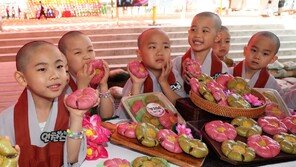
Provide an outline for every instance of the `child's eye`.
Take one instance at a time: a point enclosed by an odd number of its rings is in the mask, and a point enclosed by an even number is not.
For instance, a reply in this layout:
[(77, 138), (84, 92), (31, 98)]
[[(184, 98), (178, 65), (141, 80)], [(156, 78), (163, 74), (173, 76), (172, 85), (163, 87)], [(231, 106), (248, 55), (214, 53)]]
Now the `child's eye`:
[(75, 52), (74, 54), (76, 55), (82, 53), (80, 52)]
[(269, 56), (269, 53), (263, 53), (264, 56)]
[(87, 50), (90, 52), (91, 52), (95, 51), (92, 49)]
[(209, 32), (209, 30), (203, 29), (202, 32), (205, 33)]
[(199, 29), (196, 28), (191, 28), (190, 31), (195, 32)]
[(57, 68), (59, 69), (65, 67), (62, 65), (58, 65)]
[(149, 46), (148, 48), (151, 49), (155, 49), (157, 47), (153, 46)]
[(166, 49), (169, 49), (170, 47), (171, 46), (167, 45), (163, 47)]
[(256, 49), (250, 49), (252, 50), (250, 51), (255, 53), (256, 51)]
[(230, 40), (226, 40), (226, 43), (230, 43)]
[(40, 72), (46, 71), (46, 68), (38, 68), (37, 71), (42, 71)]

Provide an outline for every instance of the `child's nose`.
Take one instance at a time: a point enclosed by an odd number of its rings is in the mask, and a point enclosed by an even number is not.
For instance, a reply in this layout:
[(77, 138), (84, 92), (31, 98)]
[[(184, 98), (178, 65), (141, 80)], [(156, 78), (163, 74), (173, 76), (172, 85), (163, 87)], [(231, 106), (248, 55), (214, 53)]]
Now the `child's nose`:
[(57, 79), (59, 78), (59, 74), (57, 70), (52, 70), (50, 74), (50, 80)]

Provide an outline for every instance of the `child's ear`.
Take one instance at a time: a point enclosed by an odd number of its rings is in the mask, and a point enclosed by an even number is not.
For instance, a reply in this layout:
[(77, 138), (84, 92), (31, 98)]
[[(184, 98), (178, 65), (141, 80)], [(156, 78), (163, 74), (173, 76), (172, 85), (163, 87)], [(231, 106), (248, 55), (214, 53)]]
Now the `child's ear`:
[(27, 83), (23, 73), (19, 71), (16, 71), (14, 75), (15, 78), (19, 85), (26, 87), (27, 85)]
[(141, 50), (139, 49), (136, 50), (137, 55), (137, 59), (140, 61), (142, 61), (141, 52)]
[(274, 55), (269, 64), (271, 64), (275, 62), (277, 59), (278, 61), (278, 57), (275, 55)]
[(244, 46), (243, 53), (244, 57), (246, 57), (247, 51), (247, 46)]

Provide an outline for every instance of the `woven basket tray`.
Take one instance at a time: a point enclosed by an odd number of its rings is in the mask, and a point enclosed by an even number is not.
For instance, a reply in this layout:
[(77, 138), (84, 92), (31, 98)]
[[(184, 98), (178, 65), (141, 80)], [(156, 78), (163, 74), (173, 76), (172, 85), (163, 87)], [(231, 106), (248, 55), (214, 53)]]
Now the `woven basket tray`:
[(218, 105), (218, 104), (207, 100), (201, 97), (195, 93), (191, 91), (189, 96), (191, 100), (195, 105), (204, 110), (213, 114), (226, 117), (234, 118), (239, 116), (243, 116), (251, 118), (256, 118), (263, 114), (264, 111), (266, 106), (265, 98), (262, 94), (257, 91), (253, 89), (252, 88), (251, 94), (255, 95), (256, 96), (261, 100), (263, 101), (264, 105), (254, 108), (247, 108), (249, 109), (243, 108), (237, 108), (233, 107), (225, 106)]

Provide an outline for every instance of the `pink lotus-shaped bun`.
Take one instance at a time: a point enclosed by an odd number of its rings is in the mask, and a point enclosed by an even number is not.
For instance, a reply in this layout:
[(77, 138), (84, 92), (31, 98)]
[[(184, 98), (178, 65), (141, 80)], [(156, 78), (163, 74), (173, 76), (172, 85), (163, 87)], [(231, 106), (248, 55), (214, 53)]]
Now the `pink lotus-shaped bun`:
[(92, 108), (97, 102), (98, 100), (98, 96), (96, 90), (92, 89), (94, 88), (86, 87), (88, 88), (80, 89), (79, 89), (69, 95), (66, 99), (66, 104), (70, 107), (75, 109), (79, 109), (84, 110)]
[(103, 61), (101, 60), (93, 60), (89, 62), (90, 66), (91, 64), (93, 71), (94, 69), (96, 74), (95, 75), (90, 82), (90, 84), (94, 89), (97, 86), (103, 77), (105, 73), (104, 67), (103, 65)]
[(178, 135), (173, 132), (172, 130), (166, 129), (161, 129), (157, 134), (157, 138), (161, 145), (163, 147), (167, 150), (174, 153), (179, 153), (183, 152), (180, 146), (179, 147), (178, 139)]
[(201, 73), (201, 66), (198, 61), (191, 59), (187, 58), (186, 60), (185, 58), (184, 64), (186, 71), (190, 72), (192, 74), (196, 77), (198, 77)]
[(132, 105), (131, 107), (131, 111), (133, 114), (137, 114), (138, 111), (144, 107), (145, 107), (145, 106), (142, 100), (135, 100)]
[(277, 118), (272, 116), (263, 116), (265, 117), (260, 117), (258, 120), (258, 124), (263, 130), (265, 132), (271, 135), (275, 135), (280, 133), (283, 132), (287, 132), (287, 128), (286, 125)]
[(104, 167), (130, 167), (130, 162), (125, 159), (115, 158), (111, 159), (109, 159), (105, 161), (104, 162)]
[(189, 81), (191, 87), (191, 91), (192, 91), (197, 94), (199, 95), (199, 83), (198, 79), (194, 78), (191, 78)]
[(119, 123), (117, 126), (117, 132), (120, 134), (129, 138), (136, 138), (135, 131), (137, 124), (136, 122), (121, 122), (123, 123)]
[(296, 134), (296, 115), (291, 115), (293, 116), (289, 116), (283, 119), (282, 121), (286, 126), (289, 130), (291, 132), (294, 134)]
[(145, 67), (142, 62), (136, 60), (134, 61), (129, 62), (128, 66), (131, 73), (137, 77), (138, 78), (146, 78), (148, 76), (148, 72), (146, 68)]
[(228, 74), (221, 74), (216, 78), (216, 82), (220, 84), (222, 87), (224, 91), (227, 87), (227, 83), (229, 80), (234, 78), (232, 75)]
[(222, 122), (221, 120), (216, 120), (206, 123), (205, 128), (206, 133), (214, 140), (219, 141), (217, 142), (222, 142), (226, 140), (234, 140), (237, 135), (237, 133), (234, 126), (226, 122)]
[(263, 135), (255, 134), (257, 135), (253, 135), (249, 137), (248, 136), (247, 145), (250, 147), (254, 149), (256, 154), (264, 158), (271, 158), (277, 156), (280, 152), (280, 147), (279, 143), (274, 140), (271, 138), (267, 136)]

